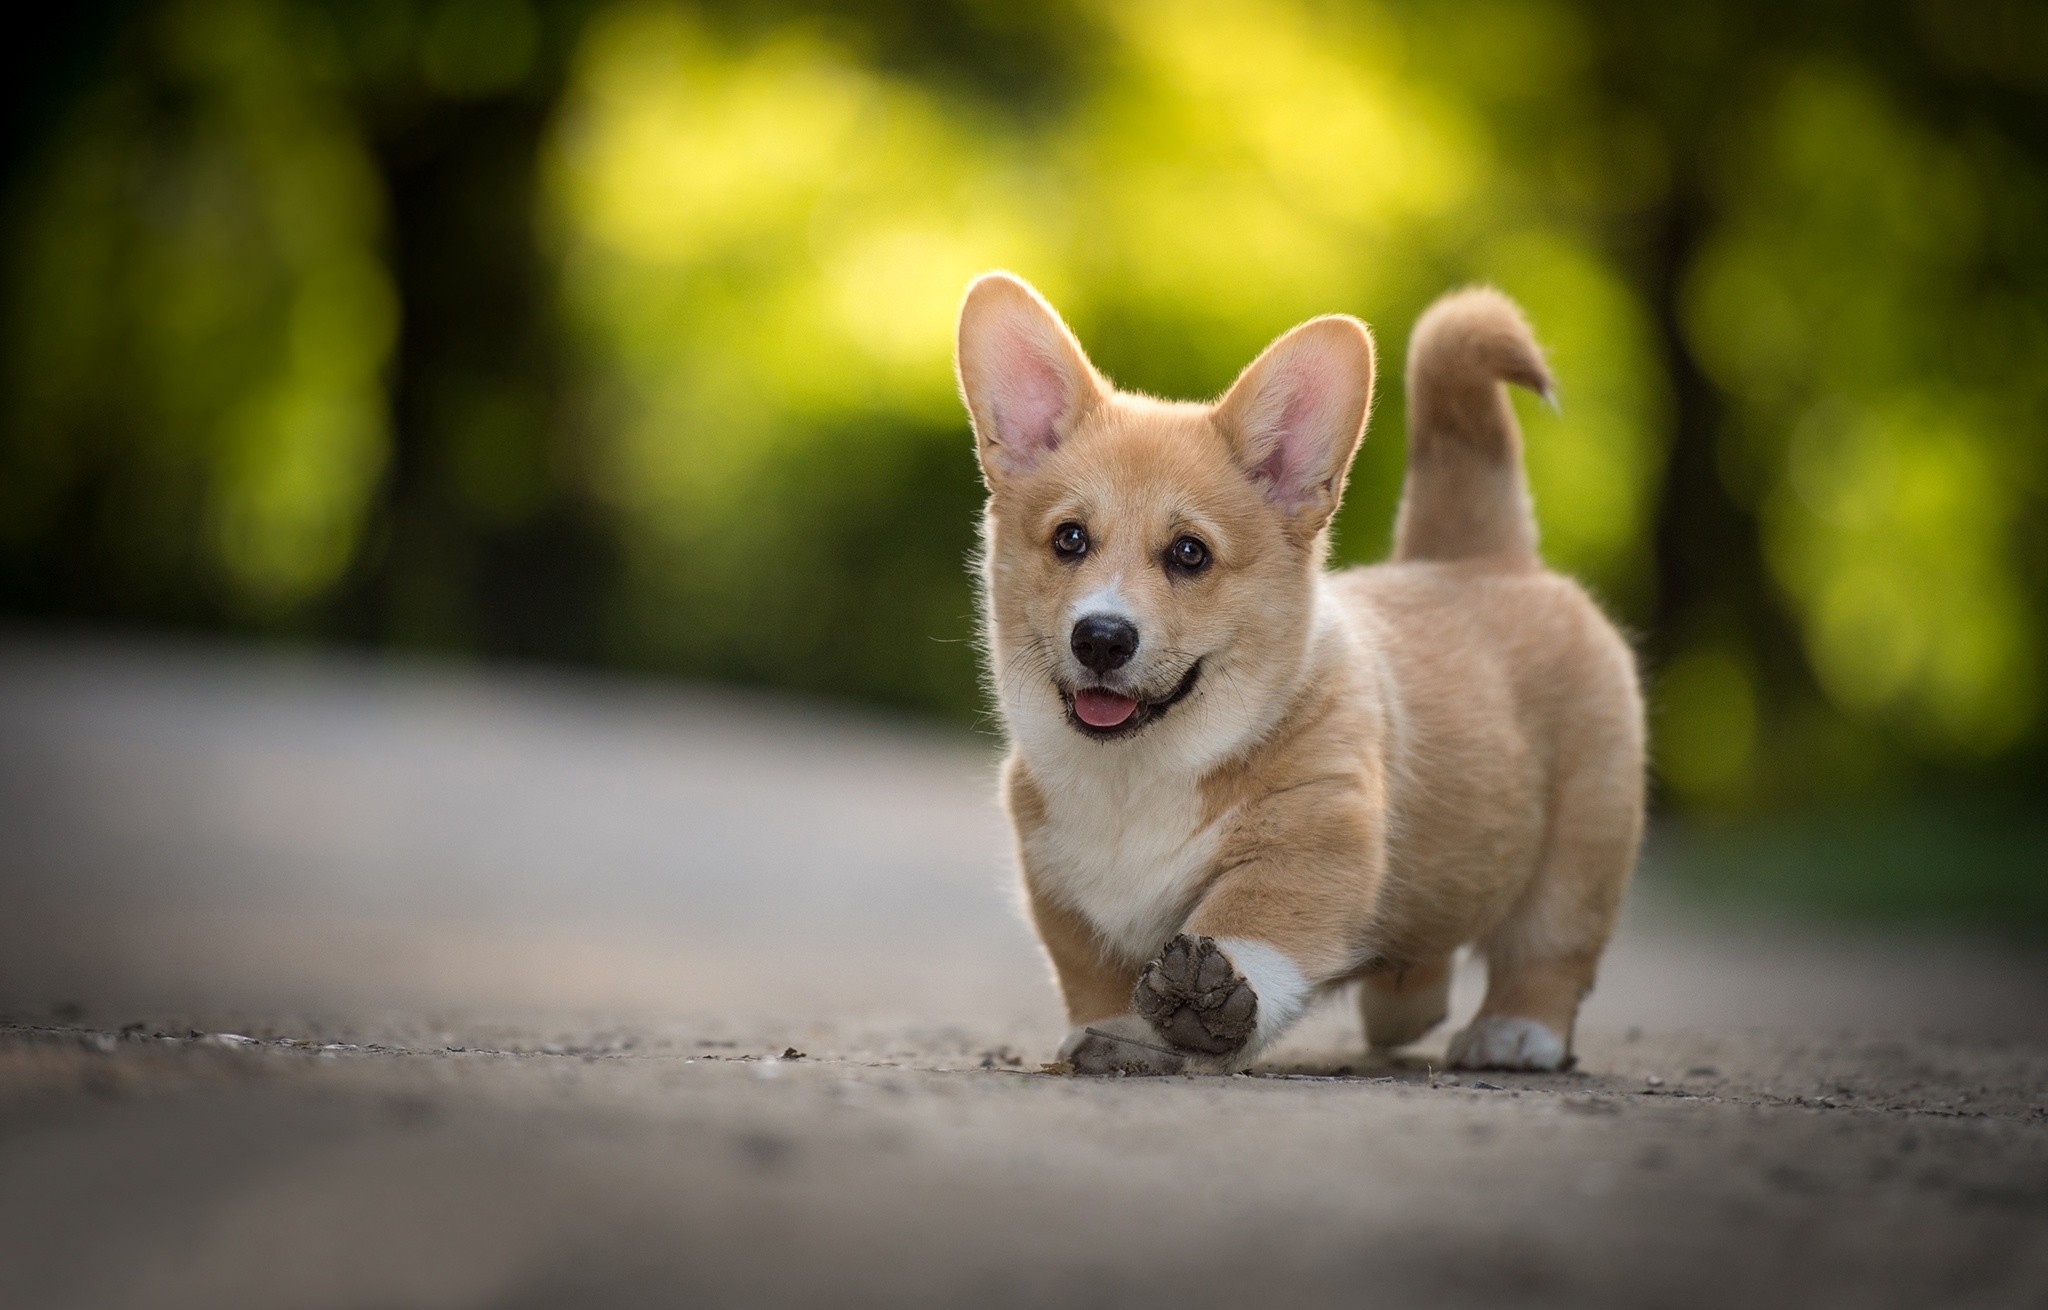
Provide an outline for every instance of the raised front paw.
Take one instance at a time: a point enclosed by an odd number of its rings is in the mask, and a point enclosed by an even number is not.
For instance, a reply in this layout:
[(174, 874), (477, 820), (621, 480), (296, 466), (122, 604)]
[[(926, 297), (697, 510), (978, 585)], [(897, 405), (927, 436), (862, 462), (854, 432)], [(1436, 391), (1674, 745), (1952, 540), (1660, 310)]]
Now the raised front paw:
[(1236, 970), (1227, 954), (1211, 938), (1181, 933), (1169, 942), (1161, 956), (1146, 966), (1133, 991), (1133, 1008), (1173, 1047), (1213, 1057), (1229, 1056), (1243, 1049), (1257, 1029), (1258, 997), (1249, 982)]

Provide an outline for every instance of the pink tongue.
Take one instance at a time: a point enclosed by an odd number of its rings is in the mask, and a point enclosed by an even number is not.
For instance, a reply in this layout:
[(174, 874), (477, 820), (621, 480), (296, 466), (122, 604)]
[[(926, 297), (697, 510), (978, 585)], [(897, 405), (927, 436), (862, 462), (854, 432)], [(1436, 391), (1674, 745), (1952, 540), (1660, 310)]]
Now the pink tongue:
[(1134, 698), (1103, 690), (1084, 690), (1075, 693), (1075, 713), (1088, 725), (1103, 728), (1115, 727), (1130, 719), (1138, 706)]

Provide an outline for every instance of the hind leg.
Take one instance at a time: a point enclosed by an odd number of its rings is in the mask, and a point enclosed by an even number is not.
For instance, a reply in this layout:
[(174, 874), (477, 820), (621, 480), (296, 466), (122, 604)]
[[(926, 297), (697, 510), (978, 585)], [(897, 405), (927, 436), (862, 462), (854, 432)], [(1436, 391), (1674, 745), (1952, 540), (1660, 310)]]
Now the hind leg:
[(1562, 791), (1545, 856), (1524, 895), (1480, 945), (1487, 962), (1488, 986), (1477, 1016), (1451, 1042), (1447, 1056), (1452, 1067), (1551, 1071), (1569, 1066), (1577, 1010), (1592, 984), (1636, 859), (1643, 821), (1639, 772), (1580, 778)]
[(1453, 968), (1452, 956), (1445, 957), (1408, 968), (1367, 975), (1361, 987), (1359, 1001), (1368, 1044), (1374, 1051), (1389, 1051), (1415, 1042), (1439, 1025), (1447, 1015)]
[(1562, 959), (1520, 963), (1505, 970), (1490, 960), (1488, 993), (1479, 1013), (1450, 1043), (1447, 1061), (1452, 1068), (1552, 1071), (1567, 1067), (1571, 1060), (1571, 1044), (1577, 1009), (1594, 978), (1598, 953)]

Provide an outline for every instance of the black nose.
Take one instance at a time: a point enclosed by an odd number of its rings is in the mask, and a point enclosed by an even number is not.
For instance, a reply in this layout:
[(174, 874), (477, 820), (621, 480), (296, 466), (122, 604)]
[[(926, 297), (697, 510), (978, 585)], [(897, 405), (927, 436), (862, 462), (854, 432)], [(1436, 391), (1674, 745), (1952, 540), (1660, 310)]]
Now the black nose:
[(1099, 673), (1107, 673), (1127, 663), (1139, 645), (1139, 633), (1133, 625), (1123, 619), (1104, 615), (1090, 615), (1079, 620), (1072, 629), (1070, 645), (1075, 656), (1087, 667)]

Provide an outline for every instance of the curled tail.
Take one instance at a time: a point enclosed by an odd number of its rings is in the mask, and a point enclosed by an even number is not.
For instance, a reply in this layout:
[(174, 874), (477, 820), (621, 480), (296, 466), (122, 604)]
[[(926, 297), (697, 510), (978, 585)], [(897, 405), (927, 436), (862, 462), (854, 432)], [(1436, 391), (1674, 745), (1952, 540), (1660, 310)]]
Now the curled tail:
[(1506, 564), (1532, 564), (1536, 557), (1536, 529), (1522, 464), (1519, 427), (1502, 382), (1515, 382), (1551, 399), (1553, 383), (1526, 321), (1513, 301), (1491, 288), (1471, 288), (1444, 295), (1423, 314), (1411, 337), (1407, 364), (1408, 466), (1396, 527), (1395, 560), (1446, 560), (1497, 556)]

